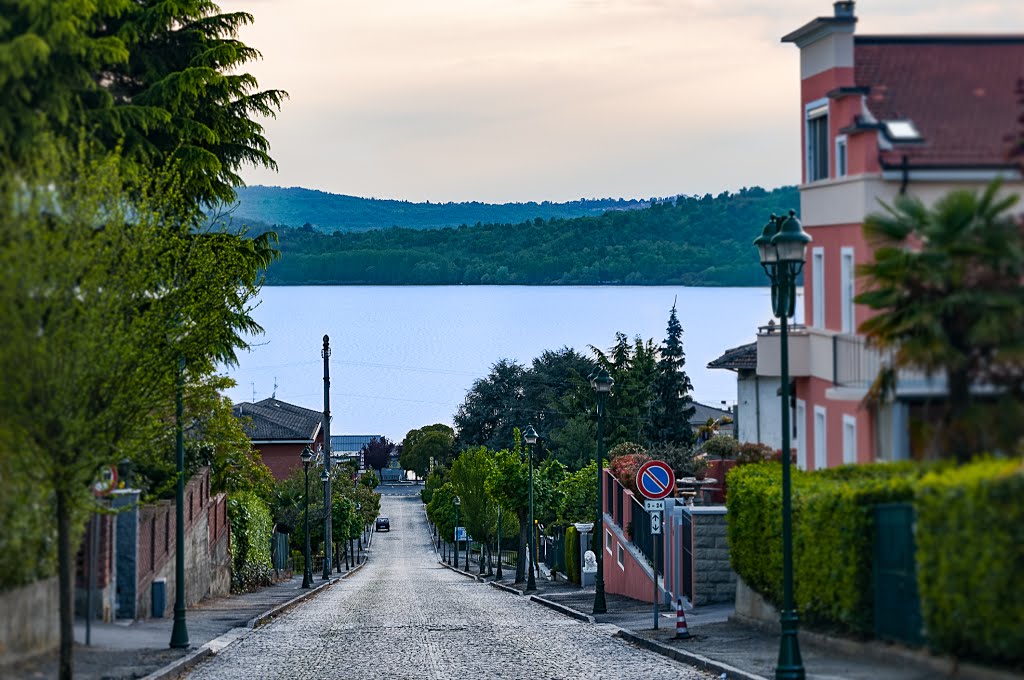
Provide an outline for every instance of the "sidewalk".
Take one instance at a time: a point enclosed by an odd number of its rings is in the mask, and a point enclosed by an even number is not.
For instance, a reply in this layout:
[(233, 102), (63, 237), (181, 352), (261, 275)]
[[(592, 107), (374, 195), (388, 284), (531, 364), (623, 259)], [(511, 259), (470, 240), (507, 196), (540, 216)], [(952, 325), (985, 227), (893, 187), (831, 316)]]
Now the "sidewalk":
[[(547, 567), (541, 564), (541, 573), (536, 576), (537, 591), (528, 594), (537, 602), (573, 617), (606, 626), (619, 637), (650, 650), (705, 669), (732, 680), (765, 680), (774, 677), (779, 648), (779, 632), (748, 625), (734, 619), (732, 604), (706, 606), (686, 610), (685, 614), (691, 639), (676, 640), (676, 611), (662, 608), (655, 631), (653, 605), (619, 595), (606, 594), (607, 614), (592, 615), (595, 588), (581, 588), (563, 581), (552, 581)], [(934, 656), (922, 651), (876, 641), (864, 642), (800, 631), (800, 649), (808, 680), (931, 680), (937, 678), (959, 678), (974, 680), (1010, 680), (1024, 676), (970, 664), (955, 664), (951, 659)], [(526, 584), (513, 584), (514, 568), (503, 568), (502, 588), (522, 593)], [(478, 579), (479, 564), (471, 558), (469, 573)], [(488, 582), (497, 579), (484, 577)]]
[[(190, 645), (189, 649), (170, 649), (169, 645), (174, 617), (111, 623), (94, 622), (91, 628), (91, 646), (85, 646), (85, 622), (80, 618), (75, 623), (74, 676), (77, 680), (109, 680), (141, 678), (164, 669), (207, 646), (219, 650), (251, 628), (261, 626), (266, 615), (281, 613), (298, 599), (318, 592), (365, 565), (365, 561), (350, 570), (335, 571), (329, 581), (324, 581), (321, 574), (314, 574), (313, 589), (301, 589), (301, 575), (271, 585), (254, 592), (201, 601), (186, 611), (186, 622)], [(56, 652), (3, 669), (3, 676), (12, 680), (56, 678), (58, 663)]]

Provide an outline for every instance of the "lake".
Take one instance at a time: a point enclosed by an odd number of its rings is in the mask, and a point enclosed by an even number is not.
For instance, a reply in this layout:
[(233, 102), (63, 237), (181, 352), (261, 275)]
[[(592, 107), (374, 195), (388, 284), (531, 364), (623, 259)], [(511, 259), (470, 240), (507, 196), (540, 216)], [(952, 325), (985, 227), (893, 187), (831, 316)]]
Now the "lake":
[(382, 434), (397, 442), (411, 429), (438, 422), (449, 424), (475, 379), (484, 377), (496, 361), (504, 357), (527, 364), (544, 350), (568, 346), (590, 356), (589, 344), (608, 350), (617, 331), (663, 341), (673, 299), (684, 331), (685, 369), (693, 384), (695, 400), (714, 406), (735, 401), (735, 373), (705, 368), (726, 349), (753, 341), (757, 328), (771, 317), (769, 288), (599, 287), (443, 286), (412, 287), (305, 286), (264, 288), (253, 316), (266, 332), (254, 340), (252, 349), (239, 355), (239, 366), (224, 371), (239, 383), (227, 393), (234, 402), (265, 399), (275, 392), (278, 399), (316, 410), (323, 408), (322, 336), (330, 335), (332, 434)]

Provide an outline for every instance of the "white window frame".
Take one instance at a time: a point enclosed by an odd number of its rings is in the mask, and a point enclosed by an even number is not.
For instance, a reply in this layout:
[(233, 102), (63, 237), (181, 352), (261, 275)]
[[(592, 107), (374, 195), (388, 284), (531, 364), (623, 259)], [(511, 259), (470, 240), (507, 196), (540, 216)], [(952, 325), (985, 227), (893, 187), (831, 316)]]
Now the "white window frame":
[(605, 529), (605, 549), (609, 556), (613, 555), (613, 547), (614, 543), (611, 532)]
[(851, 334), (855, 332), (855, 260), (854, 247), (845, 246), (841, 248), (840, 271), (842, 325), (840, 330), (844, 333)]
[(811, 252), (812, 278), (811, 276), (812, 294), (812, 326), (818, 328), (825, 328), (825, 260), (823, 247), (812, 247)]
[(802, 399), (796, 399), (795, 421), (796, 429), (794, 440), (796, 442), (797, 454), (797, 467), (801, 470), (807, 470), (807, 451), (808, 445), (806, 433), (806, 401)]
[(624, 556), (625, 552), (624, 548), (622, 544), (617, 542), (616, 560), (619, 567), (624, 571)]
[(837, 135), (834, 144), (835, 151), (834, 155), (835, 159), (835, 177), (845, 177), (848, 173), (848, 144), (846, 135)]
[(827, 445), (827, 409), (822, 406), (814, 406), (814, 426), (813, 430), (814, 442), (814, 456), (815, 470), (828, 468)]
[(812, 154), (812, 148), (817, 149), (812, 143), (811, 128), (811, 121), (821, 118), (825, 118), (826, 131), (828, 130), (829, 102), (828, 98), (822, 98), (805, 104), (804, 133), (805, 143), (806, 177), (808, 183), (828, 179), (828, 171), (832, 159), (828, 157), (829, 151), (827, 142), (821, 152), (826, 154), (824, 166), (826, 170), (825, 176), (816, 176), (813, 170), (816, 166)]
[(853, 464), (857, 463), (857, 420), (855, 416), (843, 414), (843, 460), (844, 464)]

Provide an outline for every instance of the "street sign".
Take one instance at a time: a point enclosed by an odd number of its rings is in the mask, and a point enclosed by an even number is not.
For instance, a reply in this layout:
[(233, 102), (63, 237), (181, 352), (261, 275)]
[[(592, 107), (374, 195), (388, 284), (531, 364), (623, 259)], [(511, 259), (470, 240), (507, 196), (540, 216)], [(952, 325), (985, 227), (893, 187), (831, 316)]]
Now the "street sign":
[(662, 520), (660, 512), (650, 512), (650, 519), (651, 535), (660, 535), (662, 532)]
[(646, 463), (637, 471), (636, 485), (641, 494), (648, 499), (653, 500), (662, 499), (672, 494), (675, 489), (675, 476), (671, 467), (663, 461), (655, 460)]
[(118, 479), (116, 467), (112, 465), (106, 465), (101, 468), (97, 481), (92, 486), (93, 493), (98, 497), (103, 497), (108, 495), (116, 488)]
[(466, 541), (468, 536), (467, 532), (465, 527), (456, 527), (456, 541)]
[(660, 512), (664, 511), (664, 500), (647, 500), (644, 505), (646, 512)]

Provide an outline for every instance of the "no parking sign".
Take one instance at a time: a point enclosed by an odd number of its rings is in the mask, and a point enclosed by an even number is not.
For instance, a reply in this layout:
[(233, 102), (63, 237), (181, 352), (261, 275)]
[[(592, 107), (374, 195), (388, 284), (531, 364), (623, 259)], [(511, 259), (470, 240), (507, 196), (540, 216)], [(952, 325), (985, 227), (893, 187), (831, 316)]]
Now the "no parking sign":
[(636, 482), (637, 488), (644, 497), (653, 500), (663, 499), (671, 495), (675, 488), (675, 479), (674, 472), (668, 464), (662, 461), (654, 460), (646, 463), (637, 471)]

